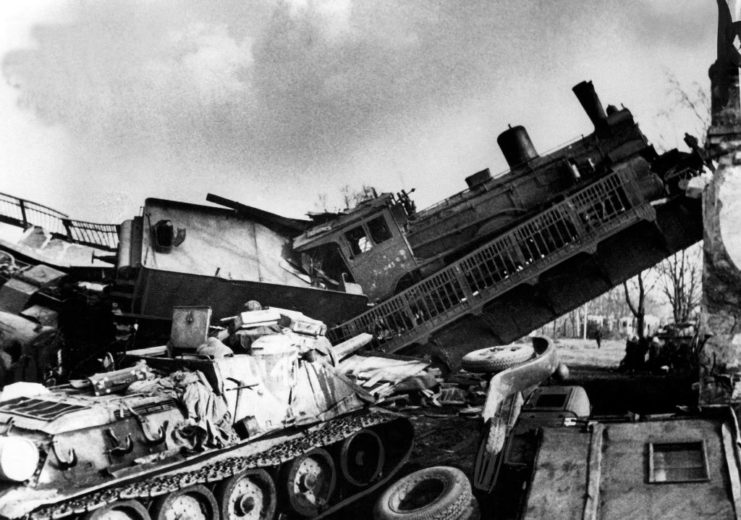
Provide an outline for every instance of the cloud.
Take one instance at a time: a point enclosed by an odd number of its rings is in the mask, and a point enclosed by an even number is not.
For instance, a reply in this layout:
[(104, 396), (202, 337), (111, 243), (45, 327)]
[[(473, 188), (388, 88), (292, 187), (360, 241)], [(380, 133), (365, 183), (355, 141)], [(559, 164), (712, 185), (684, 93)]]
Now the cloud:
[(182, 152), (186, 157), (218, 154), (221, 160), (238, 162), (277, 156), (294, 159), (305, 154), (328, 155), (399, 118), (490, 91), (501, 81), (498, 69), (527, 71), (528, 52), (550, 52), (530, 37), (535, 33), (528, 18), (544, 15), (515, 9), (515, 2), (494, 3), (476, 0), (468, 3), (380, 1), (374, 2), (315, 0), (266, 2), (142, 1), (105, 0), (73, 6), (72, 21), (34, 27), (34, 47), (14, 50), (3, 58), (3, 71), (7, 81), (18, 88), (20, 104), (49, 124), (63, 125), (93, 149), (115, 149), (118, 154), (154, 153), (159, 147)]
[[(534, 122), (534, 142), (552, 146), (576, 134), (574, 121), (585, 121), (576, 104), (565, 106), (569, 87), (600, 73), (604, 79), (597, 89), (603, 92), (616, 64), (626, 69), (658, 40), (667, 48), (683, 47), (697, 23), (681, 24), (667, 0), (644, 7), (643, 2), (468, 0), (98, 0), (69, 3), (56, 23), (47, 22), (33, 27), (31, 46), (10, 50), (1, 62), (6, 81), (17, 88), (19, 106), (43, 122), (64, 129), (72, 143), (67, 152), (74, 175), (100, 176), (111, 187), (124, 178), (137, 183), (187, 180), (179, 188), (196, 190), (196, 183), (215, 172), (225, 172), (220, 180), (248, 180), (297, 200), (312, 190), (333, 191), (335, 186), (398, 179), (405, 170), (440, 173), (446, 160), (450, 164), (467, 160), (442, 149), (446, 141), (465, 150), (466, 142), (491, 142), (494, 153), (480, 152), (472, 170), (456, 173), (461, 178), (488, 165), (481, 158), (498, 154), (493, 144), (498, 131), (511, 124)], [(477, 135), (462, 135), (454, 125), (465, 125)], [(411, 149), (436, 142), (436, 150)]]
[(235, 114), (228, 108), (232, 106), (249, 107), (252, 103), (246, 72), (251, 65), (251, 42), (248, 37), (235, 38), (224, 23), (214, 21), (207, 23), (185, 17), (177, 23), (164, 23), (151, 12), (139, 12), (132, 4), (109, 2), (104, 5), (92, 5), (80, 13), (77, 21), (67, 24), (34, 27), (35, 48), (12, 51), (5, 56), (3, 64), (4, 77), (20, 91), (19, 104), (35, 112), (42, 121), (65, 126), (73, 135), (94, 145), (129, 148), (133, 151), (155, 143), (187, 148), (198, 134), (206, 135), (206, 141), (220, 136), (208, 133), (211, 121), (234, 122)]
[(631, 0), (630, 7), (623, 12), (622, 19), (622, 24), (629, 33), (636, 37), (638, 45), (642, 46), (648, 53), (655, 52), (660, 46), (668, 46), (675, 49), (692, 50), (702, 43), (714, 40), (715, 36), (714, 28), (717, 22), (717, 10), (714, 3), (691, 0), (654, 0), (650, 2), (645, 2), (638, 0)]

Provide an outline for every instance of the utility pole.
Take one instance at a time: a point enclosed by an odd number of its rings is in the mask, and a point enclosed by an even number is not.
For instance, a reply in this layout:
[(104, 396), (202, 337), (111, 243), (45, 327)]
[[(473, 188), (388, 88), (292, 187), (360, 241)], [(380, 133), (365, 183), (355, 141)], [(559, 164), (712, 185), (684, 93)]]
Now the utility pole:
[(589, 304), (588, 302), (583, 306), (584, 310), (583, 331), (583, 338), (581, 338), (585, 340), (587, 339), (588, 319), (588, 312)]

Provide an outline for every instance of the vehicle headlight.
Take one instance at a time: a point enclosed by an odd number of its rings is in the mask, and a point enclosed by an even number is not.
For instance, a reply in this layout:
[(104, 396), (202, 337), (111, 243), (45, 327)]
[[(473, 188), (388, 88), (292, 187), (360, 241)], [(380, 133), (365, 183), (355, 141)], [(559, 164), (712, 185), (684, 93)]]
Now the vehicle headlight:
[(18, 482), (22, 482), (32, 477), (37, 467), (39, 460), (39, 452), (35, 444), (26, 438), (14, 436), (0, 437), (0, 478), (11, 481)]

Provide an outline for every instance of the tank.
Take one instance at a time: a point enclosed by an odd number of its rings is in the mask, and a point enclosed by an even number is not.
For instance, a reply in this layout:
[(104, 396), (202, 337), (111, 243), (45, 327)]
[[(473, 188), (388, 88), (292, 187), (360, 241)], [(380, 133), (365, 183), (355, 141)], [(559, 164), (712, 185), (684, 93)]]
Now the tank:
[(414, 433), (409, 420), (376, 407), (369, 395), (335, 370), (334, 348), (324, 336), (327, 327), (296, 312), (272, 309), (251, 310), (237, 314), (219, 336), (208, 336), (210, 308), (176, 308), (169, 345), (128, 352), (127, 367), (49, 389), (23, 387), (18, 395), (13, 395), (14, 386), (6, 387), (0, 402), (0, 518), (26, 518), (237, 519), (246, 518), (318, 518), (331, 513), (386, 483), (409, 457)]

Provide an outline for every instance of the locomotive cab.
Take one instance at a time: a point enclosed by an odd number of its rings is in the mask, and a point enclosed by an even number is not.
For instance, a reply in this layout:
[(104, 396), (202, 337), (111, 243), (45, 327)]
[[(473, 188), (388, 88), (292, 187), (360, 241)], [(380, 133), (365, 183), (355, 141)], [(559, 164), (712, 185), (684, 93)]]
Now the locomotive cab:
[(313, 227), (294, 240), (294, 250), (301, 253), (302, 266), (317, 282), (329, 288), (349, 292), (364, 291), (371, 300), (376, 300), (394, 292), (403, 278), (419, 266), (405, 236), (404, 229), (407, 219), (407, 210), (401, 201), (397, 201), (392, 194), (383, 194), (359, 204), (356, 208), (325, 223)]

